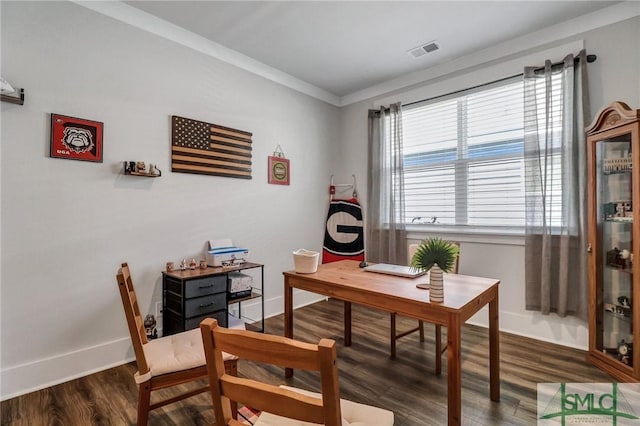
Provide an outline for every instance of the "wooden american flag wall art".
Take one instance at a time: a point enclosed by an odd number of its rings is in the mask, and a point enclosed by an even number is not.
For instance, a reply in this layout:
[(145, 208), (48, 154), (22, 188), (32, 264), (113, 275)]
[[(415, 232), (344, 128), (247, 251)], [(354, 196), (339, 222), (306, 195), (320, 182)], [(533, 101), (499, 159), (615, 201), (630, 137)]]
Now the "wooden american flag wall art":
[(172, 172), (191, 173), (247, 179), (251, 179), (252, 153), (252, 133), (172, 115), (172, 147), (171, 154)]

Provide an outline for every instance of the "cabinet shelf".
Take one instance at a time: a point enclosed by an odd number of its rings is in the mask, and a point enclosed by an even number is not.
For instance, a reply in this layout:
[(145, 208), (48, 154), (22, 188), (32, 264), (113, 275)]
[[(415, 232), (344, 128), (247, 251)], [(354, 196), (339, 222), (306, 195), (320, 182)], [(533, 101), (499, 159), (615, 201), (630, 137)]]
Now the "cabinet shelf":
[(609, 270), (617, 271), (623, 273), (631, 275), (633, 275), (633, 268), (626, 268), (628, 267), (623, 268), (606, 265), (606, 269)]
[(605, 313), (607, 316), (631, 322), (632, 319), (631, 316), (617, 313), (612, 312), (608, 311), (605, 310)]
[(620, 171), (604, 172), (603, 174), (604, 176), (619, 175), (629, 175), (633, 172), (631, 171), (623, 170), (625, 171)]
[(621, 217), (619, 218), (607, 218), (603, 219), (603, 222), (616, 223), (628, 223), (632, 224), (633, 222), (633, 218)]

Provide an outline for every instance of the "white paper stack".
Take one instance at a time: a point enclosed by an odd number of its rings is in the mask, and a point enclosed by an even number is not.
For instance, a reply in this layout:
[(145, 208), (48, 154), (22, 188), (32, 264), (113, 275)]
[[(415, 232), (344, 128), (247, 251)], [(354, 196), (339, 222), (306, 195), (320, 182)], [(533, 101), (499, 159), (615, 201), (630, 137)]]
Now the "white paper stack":
[(229, 314), (228, 317), (228, 327), (226, 328), (233, 329), (246, 329), (245, 322), (242, 320), (233, 315)]

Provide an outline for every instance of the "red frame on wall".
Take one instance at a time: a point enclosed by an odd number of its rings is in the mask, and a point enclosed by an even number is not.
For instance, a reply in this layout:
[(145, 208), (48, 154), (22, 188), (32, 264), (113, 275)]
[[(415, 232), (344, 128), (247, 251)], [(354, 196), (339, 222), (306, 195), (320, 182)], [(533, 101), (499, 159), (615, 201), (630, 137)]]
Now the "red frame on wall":
[(103, 162), (103, 123), (101, 122), (67, 116), (51, 113), (50, 157), (95, 162)]
[(283, 157), (277, 156), (268, 156), (268, 183), (271, 184), (286, 185), (290, 185), (290, 160)]

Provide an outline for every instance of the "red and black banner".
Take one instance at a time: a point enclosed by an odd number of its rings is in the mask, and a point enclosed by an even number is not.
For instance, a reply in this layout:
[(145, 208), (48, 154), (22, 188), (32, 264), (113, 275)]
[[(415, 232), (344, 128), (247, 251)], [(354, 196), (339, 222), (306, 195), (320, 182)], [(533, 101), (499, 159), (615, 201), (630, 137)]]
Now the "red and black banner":
[(357, 260), (361, 261), (364, 260), (364, 235), (363, 216), (361, 207), (356, 198), (346, 200), (331, 200), (329, 207), (323, 247), (322, 263), (328, 263), (346, 259)]

